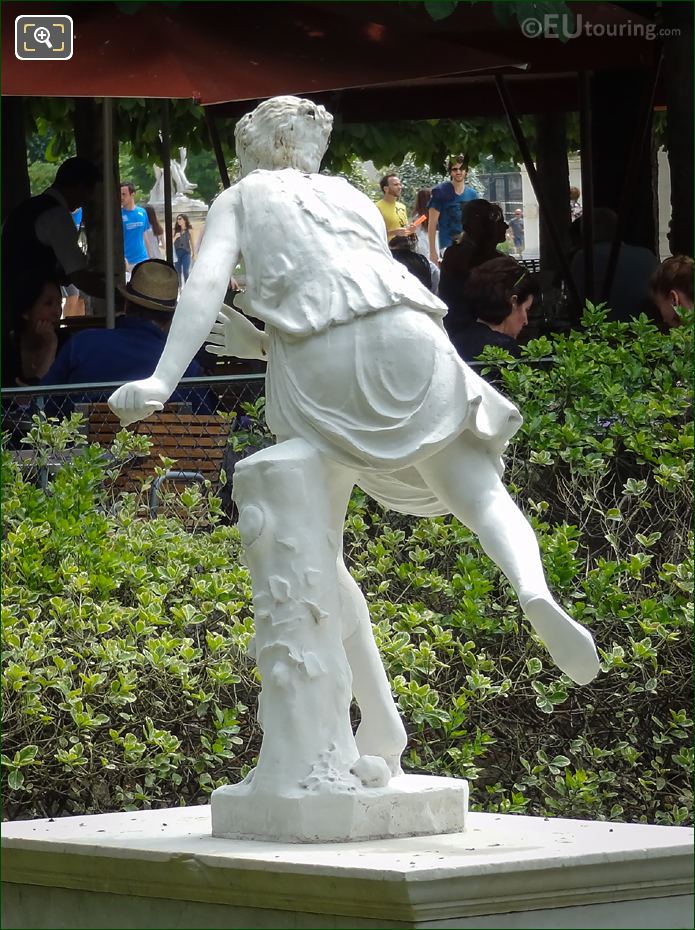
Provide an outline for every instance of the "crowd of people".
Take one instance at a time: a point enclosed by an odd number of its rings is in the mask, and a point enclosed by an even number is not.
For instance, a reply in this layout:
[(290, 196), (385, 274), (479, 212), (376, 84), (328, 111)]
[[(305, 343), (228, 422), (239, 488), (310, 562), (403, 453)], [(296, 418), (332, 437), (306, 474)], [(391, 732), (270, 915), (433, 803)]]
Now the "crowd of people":
[[(136, 189), (132, 181), (123, 181), (120, 187), (123, 240), (126, 279), (127, 281), (135, 266), (148, 258), (161, 259), (165, 254), (164, 232), (154, 207), (150, 204), (138, 205), (135, 198)], [(174, 265), (177, 271), (179, 280), (179, 290), (185, 284), (196, 256), (196, 244), (192, 224), (187, 214), (179, 213), (175, 219), (172, 235), (174, 251)]]
[[(449, 180), (433, 188), (418, 189), (411, 219), (401, 198), (403, 186), (397, 173), (386, 174), (380, 182), (383, 198), (376, 204), (384, 218), (391, 254), (445, 302), (449, 311), (443, 322), (449, 337), (464, 361), (475, 361), (487, 345), (503, 348), (517, 358), (520, 353), (519, 339), (527, 325), (529, 311), (541, 293), (538, 276), (529, 273), (520, 261), (524, 246), (523, 210), (517, 208), (507, 222), (501, 207), (480, 197), (476, 191), (466, 185), (467, 159), (460, 154), (448, 160)], [(667, 329), (681, 324), (679, 308), (693, 310), (693, 259), (677, 255), (661, 263), (649, 249), (620, 242), (607, 307), (609, 320), (625, 321), (644, 313)], [(594, 264), (595, 290), (603, 286), (618, 218), (613, 210), (599, 208), (594, 211)], [(571, 268), (582, 305), (587, 297), (584, 276), (585, 261), (581, 241), (580, 189), (571, 186), (569, 209), (572, 225)]]
[[(144, 377), (153, 367), (161, 353), (172, 314), (196, 256), (197, 243), (191, 221), (183, 212), (176, 216), (172, 232), (175, 263), (165, 262), (164, 230), (152, 205), (136, 203), (136, 187), (128, 180), (120, 185), (126, 284), (118, 289), (121, 301), (115, 330), (95, 328), (78, 332), (63, 346), (58, 325), (74, 295), (103, 299), (106, 286), (104, 275), (91, 269), (80, 241), (83, 206), (89, 201), (100, 175), (93, 163), (78, 156), (62, 163), (50, 188), (12, 211), (3, 228), (3, 327), (2, 386), (113, 381)], [(523, 245), (523, 214), (517, 209), (507, 224), (501, 207), (482, 198), (466, 183), (468, 164), (463, 154), (448, 159), (449, 181), (416, 191), (411, 214), (402, 200), (403, 184), (395, 171), (380, 179), (381, 198), (377, 202), (391, 256), (448, 305), (443, 327), (463, 360), (475, 360), (487, 345), (502, 347), (516, 357), (532, 304), (539, 299), (539, 281), (518, 261)], [(609, 301), (610, 319), (623, 320), (649, 310), (666, 328), (681, 325), (680, 308), (693, 308), (693, 259), (677, 255), (661, 263), (651, 251), (621, 242)], [(617, 220), (612, 210), (597, 209), (594, 213), (594, 265), (596, 282), (603, 282)], [(585, 293), (583, 253), (578, 240), (571, 267), (582, 301)], [(574, 235), (580, 232), (579, 190), (570, 191)], [(505, 254), (504, 243), (508, 241), (515, 256)], [(188, 374), (202, 374), (199, 366)]]

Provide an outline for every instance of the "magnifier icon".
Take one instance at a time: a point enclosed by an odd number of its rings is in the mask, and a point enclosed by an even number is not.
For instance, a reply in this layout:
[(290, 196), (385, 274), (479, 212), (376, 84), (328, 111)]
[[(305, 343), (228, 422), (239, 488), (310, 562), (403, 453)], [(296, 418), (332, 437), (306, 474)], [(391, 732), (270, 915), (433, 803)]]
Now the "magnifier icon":
[(52, 51), (53, 47), (50, 38), (50, 32), (47, 27), (39, 26), (34, 31), (34, 39), (37, 43), (44, 44)]

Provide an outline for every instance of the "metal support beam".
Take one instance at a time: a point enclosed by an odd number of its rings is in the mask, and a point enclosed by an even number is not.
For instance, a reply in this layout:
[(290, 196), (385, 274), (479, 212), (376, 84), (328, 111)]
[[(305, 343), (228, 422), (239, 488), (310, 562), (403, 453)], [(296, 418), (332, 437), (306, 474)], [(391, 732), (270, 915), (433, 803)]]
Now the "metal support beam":
[(601, 301), (608, 300), (615, 275), (620, 247), (630, 207), (632, 193), (637, 185), (640, 164), (648, 138), (651, 125), (655, 99), (663, 60), (663, 48), (661, 48), (651, 82), (646, 89), (640, 109), (642, 117), (636, 128), (621, 192), (616, 226), (607, 265), (600, 292)]
[(594, 303), (595, 297), (594, 249), (594, 201), (592, 147), (592, 116), (590, 90), (590, 73), (582, 72), (579, 76), (581, 177), (582, 189), (582, 213), (581, 222), (583, 247), (585, 298)]
[(115, 294), (114, 227), (116, 219), (116, 210), (113, 155), (113, 98), (103, 98), (102, 105), (103, 171), (103, 199), (105, 290), (105, 306), (106, 328), (112, 330), (115, 326)]
[(546, 225), (550, 239), (556, 254), (559, 268), (567, 286), (571, 302), (575, 306), (579, 306), (579, 297), (567, 256), (562, 246), (562, 241), (545, 197), (527, 140), (523, 131), (506, 83), (504, 76), (496, 74), (495, 79), (497, 88), (511, 131), (515, 138), (536, 197), (543, 220)]
[(162, 102), (162, 127), (161, 131), (162, 141), (162, 155), (164, 190), (164, 216), (166, 251), (166, 260), (173, 263), (173, 224), (172, 201), (171, 168), (170, 116), (170, 100), (165, 98)]
[(204, 107), (205, 117), (210, 138), (216, 159), (218, 168), (223, 186), (226, 190), (231, 184), (223, 152), (215, 116), (212, 112), (209, 107)]

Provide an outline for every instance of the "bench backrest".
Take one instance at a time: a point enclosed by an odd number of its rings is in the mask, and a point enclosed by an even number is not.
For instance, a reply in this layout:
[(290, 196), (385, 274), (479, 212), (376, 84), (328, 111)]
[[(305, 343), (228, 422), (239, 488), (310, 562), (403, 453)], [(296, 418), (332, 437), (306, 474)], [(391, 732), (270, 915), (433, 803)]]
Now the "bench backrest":
[[(218, 415), (192, 414), (188, 405), (182, 404), (166, 405), (163, 411), (152, 415), (145, 420), (132, 425), (130, 430), (140, 435), (147, 435), (152, 442), (149, 455), (138, 458), (124, 469), (117, 485), (120, 489), (131, 490), (148, 477), (154, 476), (155, 468), (162, 466), (160, 455), (175, 460), (174, 469), (198, 472), (214, 482), (218, 480), (230, 430), (230, 422)], [(106, 404), (90, 404), (88, 419), (88, 438), (90, 442), (110, 445), (121, 428), (117, 418)]]

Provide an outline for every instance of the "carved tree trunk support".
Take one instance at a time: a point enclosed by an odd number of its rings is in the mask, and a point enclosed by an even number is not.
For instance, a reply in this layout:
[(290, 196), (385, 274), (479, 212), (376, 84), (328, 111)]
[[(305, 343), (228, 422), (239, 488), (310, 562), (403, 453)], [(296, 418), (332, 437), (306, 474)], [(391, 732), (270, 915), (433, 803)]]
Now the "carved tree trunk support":
[(463, 829), (467, 800), (466, 781), (402, 775), (392, 779), (386, 762), (378, 756), (359, 756), (349, 719), (352, 677), (342, 640), (341, 602), (336, 563), (340, 542), (331, 526), (330, 488), (320, 455), (299, 438), (259, 452), (236, 465), (233, 495), (239, 509), (239, 529), (253, 583), (256, 632), (251, 645), (263, 680), (258, 716), (264, 734), (257, 767), (242, 783), (217, 789), (212, 796), (212, 835), (308, 842), (452, 832)]
[(350, 725), (351, 675), (342, 643), (339, 592), (336, 567), (337, 539), (331, 539), (329, 503), (319, 456), (299, 439), (243, 460), (235, 470), (234, 491), (240, 514), (239, 527), (253, 584), (256, 631), (254, 649), (262, 680), (258, 717), (265, 737), (253, 779), (256, 788), (294, 795), (308, 787), (318, 790), (330, 785), (352, 787), (358, 782), (349, 772), (359, 755)]

